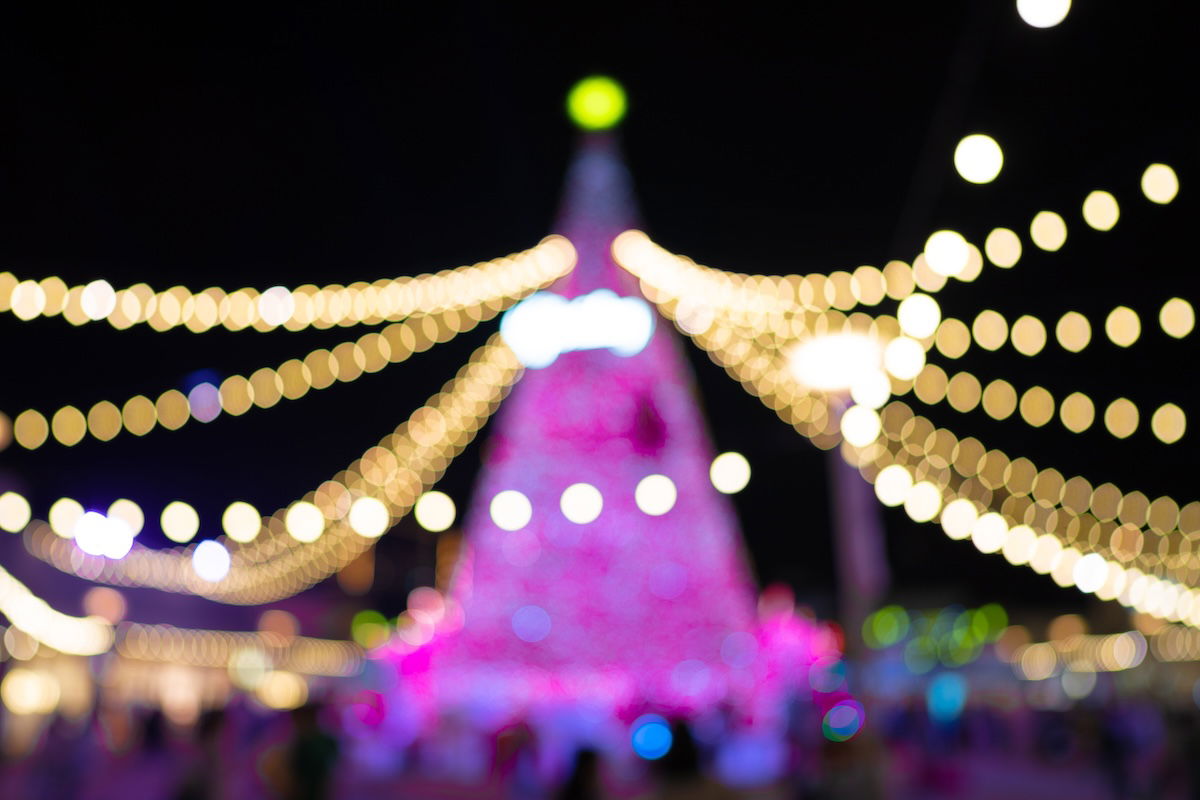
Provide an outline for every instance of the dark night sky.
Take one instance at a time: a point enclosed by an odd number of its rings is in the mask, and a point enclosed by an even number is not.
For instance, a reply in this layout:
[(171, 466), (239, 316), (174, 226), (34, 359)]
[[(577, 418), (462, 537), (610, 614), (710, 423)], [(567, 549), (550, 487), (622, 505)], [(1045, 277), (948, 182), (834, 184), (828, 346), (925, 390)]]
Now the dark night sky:
[[(118, 287), (144, 280), (156, 288), (345, 282), (448, 268), (529, 247), (548, 231), (575, 135), (561, 112), (564, 92), (580, 75), (604, 71), (624, 81), (632, 101), (623, 139), (650, 235), (704, 263), (744, 272), (809, 273), (912, 258), (931, 229), (953, 226), (977, 242), (997, 224), (1022, 230), (1043, 207), (1063, 212), (1072, 233), (1062, 253), (1026, 255), (1017, 267), (941, 293), (944, 313), (970, 319), (983, 307), (1052, 319), (1071, 308), (1097, 319), (1120, 302), (1143, 314), (1144, 338), (1125, 352), (1099, 338), (1079, 357), (1054, 348), (1032, 360), (1006, 350), (967, 359), (976, 374), (1108, 399), (1125, 394), (1149, 409), (1171, 399), (1195, 416), (1194, 340), (1170, 341), (1153, 322), (1170, 295), (1200, 301), (1190, 224), (1197, 168), (1193, 30), (1182, 2), (1078, 3), (1062, 27), (1039, 32), (1021, 23), (1011, 2), (965, 2), (697, 6), (683, 3), (498, 5), (375, 3), (297, 7), (126, 9), (42, 5), (0, 12), (0, 266), (26, 278), (58, 273), (71, 284), (104, 276)], [(485, 329), (396, 367), (277, 407), (170, 433), (0, 455), (0, 481), (25, 487), (38, 514), (63, 493), (99, 504), (128, 495), (152, 509), (177, 496), (191, 500), (214, 526), (224, 505), (237, 497), (273, 510), (343, 467), (450, 377)], [(348, 339), (346, 329), (271, 334), (70, 328), (58, 318), (24, 323), (0, 316), (0, 408), (9, 413), (161, 392), (200, 368), (242, 373)], [(692, 355), (718, 448), (745, 451), (757, 473), (737, 502), (760, 579), (789, 581), (826, 612), (833, 585), (822, 456), (694, 350)], [(1062, 471), (1187, 501), (1195, 498), (1195, 429), (1173, 448), (1160, 445), (1144, 430), (1122, 442), (1097, 429), (1072, 437), (1055, 422), (1041, 431), (940, 408), (927, 412), (937, 422)], [(1082, 597), (889, 512), (886, 516), (898, 597), (1082, 608)], [(989, 132), (1005, 147), (1006, 169), (991, 186), (967, 186), (953, 171), (950, 155), (959, 136)], [(405, 520), (382, 546), (383, 569), (403, 583), (423, 577), (403, 565), (428, 560), (429, 543)], [(1153, 160), (1174, 165), (1184, 187), (1174, 205), (1154, 208), (1137, 190), (1140, 173)], [(1093, 188), (1108, 188), (1122, 203), (1121, 223), (1108, 235), (1085, 228), (1077, 208)], [(462, 501), (478, 461), (473, 448), (453, 466), (442, 486)]]

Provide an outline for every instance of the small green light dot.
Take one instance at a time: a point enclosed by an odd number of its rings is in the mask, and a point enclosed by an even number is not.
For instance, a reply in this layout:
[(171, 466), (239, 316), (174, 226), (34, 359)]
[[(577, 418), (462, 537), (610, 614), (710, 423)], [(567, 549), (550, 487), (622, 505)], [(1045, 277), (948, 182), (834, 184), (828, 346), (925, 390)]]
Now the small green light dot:
[(567, 111), (573, 122), (584, 130), (597, 131), (610, 128), (619, 123), (624, 116), (627, 108), (626, 92), (618, 82), (608, 76), (590, 76), (578, 82), (569, 92), (567, 98)]

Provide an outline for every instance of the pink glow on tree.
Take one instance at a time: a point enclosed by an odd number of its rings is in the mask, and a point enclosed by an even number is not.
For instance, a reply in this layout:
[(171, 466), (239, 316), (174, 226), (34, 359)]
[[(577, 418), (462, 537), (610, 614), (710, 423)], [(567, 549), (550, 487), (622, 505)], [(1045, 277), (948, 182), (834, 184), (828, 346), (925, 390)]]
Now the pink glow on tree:
[[(454, 622), (428, 646), (416, 648), (397, 642), (405, 688), (432, 711), (454, 705), (493, 711), (499, 720), (548, 704), (590, 704), (627, 718), (647, 708), (688, 715), (725, 703), (752, 720), (783, 714), (783, 699), (799, 684), (807, 691), (808, 666), (840, 656), (839, 643), (831, 632), (777, 604), (760, 614), (735, 515), (728, 499), (712, 487), (707, 472), (714, 454), (688, 367), (668, 323), (659, 317), (647, 347), (627, 358), (602, 349), (565, 352), (545, 369), (528, 370), (501, 409), (484, 451), (483, 466), (465, 522), (466, 547), (449, 592), (446, 619)], [(579, 254), (578, 267), (552, 290), (570, 299), (603, 287), (624, 297), (639, 296), (635, 280), (613, 263), (609, 249), (615, 236), (637, 223), (628, 175), (610, 135), (587, 136), (570, 172), (557, 231), (572, 240)], [(646, 515), (634, 502), (637, 482), (651, 474), (667, 475), (678, 490), (675, 506), (660, 516)], [(604, 501), (599, 516), (584, 525), (569, 521), (560, 508), (562, 492), (577, 482), (597, 487)], [(532, 518), (517, 531), (499, 528), (488, 513), (492, 497), (505, 490), (517, 490), (531, 500)], [(834, 691), (828, 704), (846, 696)]]

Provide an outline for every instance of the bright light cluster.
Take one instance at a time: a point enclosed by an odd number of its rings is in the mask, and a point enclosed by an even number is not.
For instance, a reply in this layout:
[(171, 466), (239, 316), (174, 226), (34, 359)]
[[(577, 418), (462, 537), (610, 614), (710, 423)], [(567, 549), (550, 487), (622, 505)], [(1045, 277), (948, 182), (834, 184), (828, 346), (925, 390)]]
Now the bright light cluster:
[(343, 285), (274, 287), (262, 292), (248, 287), (231, 292), (214, 286), (198, 293), (181, 286), (157, 292), (143, 282), (119, 291), (103, 280), (69, 288), (59, 277), (19, 280), (9, 272), (0, 273), (0, 311), (10, 311), (20, 320), (61, 315), (74, 326), (103, 319), (119, 330), (145, 323), (158, 332), (181, 326), (198, 333), (220, 326), (233, 331), (252, 329), (264, 332), (282, 327), (288, 330), (380, 323), (416, 315), (489, 306), (495, 314), (508, 302), (566, 274), (574, 266), (575, 251), (564, 237), (550, 236), (531, 249), (511, 256), (433, 274)]
[(629, 357), (640, 353), (649, 342), (654, 330), (654, 315), (645, 301), (635, 297), (620, 297), (609, 289), (600, 289), (570, 300), (551, 292), (539, 292), (515, 305), (503, 315), (500, 327), (501, 336), (526, 368), (544, 368), (550, 365), (563, 353), (581, 350), (606, 349), (618, 356)]
[(882, 371), (884, 358), (881, 343), (871, 336), (852, 332), (842, 332), (815, 336), (802, 340), (790, 351), (789, 365), (793, 374), (802, 385), (821, 391), (844, 391), (869, 382)]

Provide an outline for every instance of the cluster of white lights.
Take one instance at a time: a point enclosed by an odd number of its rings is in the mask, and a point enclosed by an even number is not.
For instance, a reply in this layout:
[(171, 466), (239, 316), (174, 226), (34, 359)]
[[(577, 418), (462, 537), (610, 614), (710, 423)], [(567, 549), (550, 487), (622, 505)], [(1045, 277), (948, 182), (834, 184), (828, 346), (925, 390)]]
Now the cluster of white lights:
[[(788, 352), (788, 366), (793, 377), (804, 387), (822, 392), (849, 392), (856, 402), (874, 408), (882, 406), (890, 396), (889, 374), (901, 381), (913, 380), (925, 366), (925, 346), (909, 335), (896, 336), (884, 345), (874, 336), (851, 332), (841, 332), (805, 338)], [(929, 326), (929, 318), (940, 319), (940, 313), (933, 302), (933, 311), (919, 302), (906, 307), (910, 325), (922, 330)]]
[(82, 514), (74, 525), (74, 539), (77, 546), (84, 552), (90, 555), (101, 555), (114, 560), (120, 559), (127, 555), (133, 546), (133, 533), (125, 522), (119, 518), (107, 516), (93, 511), (89, 511)]
[(64, 538), (73, 539), (80, 550), (90, 555), (103, 556), (115, 560), (123, 559), (132, 548), (134, 538), (143, 530), (144, 516), (138, 504), (126, 499), (119, 499), (111, 504), (106, 513), (85, 510), (81, 504), (70, 498), (61, 498), (51, 506), (49, 517), (50, 524), (55, 533)]
[(844, 391), (862, 382), (869, 381), (873, 375), (879, 372), (883, 361), (883, 351), (877, 338), (851, 331), (807, 338), (796, 345), (789, 353), (789, 366), (794, 375), (804, 386), (821, 391)]
[(560, 354), (576, 350), (607, 349), (617, 355), (627, 357), (640, 353), (649, 342), (654, 330), (654, 314), (644, 299), (633, 297), (620, 297), (610, 290), (601, 289), (571, 300), (550, 292), (539, 292), (520, 302), (504, 314), (500, 327), (501, 336), (526, 368), (544, 368), (553, 363)]

